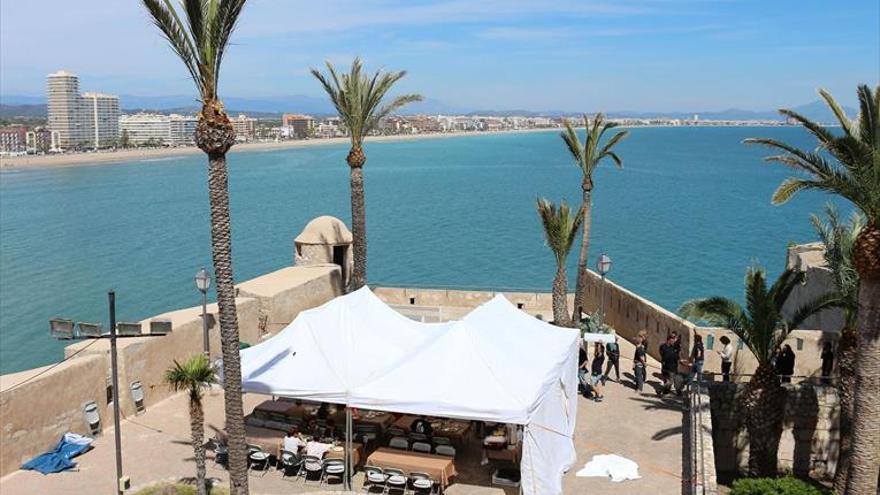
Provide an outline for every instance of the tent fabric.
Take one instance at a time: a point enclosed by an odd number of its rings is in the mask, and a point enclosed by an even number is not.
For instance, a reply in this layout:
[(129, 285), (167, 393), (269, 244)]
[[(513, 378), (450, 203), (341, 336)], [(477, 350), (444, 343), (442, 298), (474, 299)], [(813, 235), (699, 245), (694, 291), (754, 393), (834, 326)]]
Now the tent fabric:
[(66, 433), (51, 450), (35, 457), (21, 466), (21, 469), (28, 470), (34, 470), (44, 474), (48, 474), (60, 472), (73, 468), (77, 465), (71, 459), (90, 449), (93, 439), (72, 433)]
[(302, 312), (288, 327), (264, 342), (241, 351), (243, 391), (345, 404), (351, 407), (524, 425), (525, 430), (521, 468), (523, 494), (562, 494), (561, 475), (575, 463), (575, 453), (572, 439), (576, 419), (578, 331), (552, 326), (522, 312), (500, 295), (466, 315), (462, 320), (439, 323), (420, 323), (399, 314), (366, 288), (338, 297), (319, 307)]

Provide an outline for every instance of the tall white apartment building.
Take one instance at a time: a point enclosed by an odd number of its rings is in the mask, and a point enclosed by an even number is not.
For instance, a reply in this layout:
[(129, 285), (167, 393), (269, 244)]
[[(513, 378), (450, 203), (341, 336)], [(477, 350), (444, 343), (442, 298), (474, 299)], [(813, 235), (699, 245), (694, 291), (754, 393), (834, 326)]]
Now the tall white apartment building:
[(147, 143), (153, 143), (165, 145), (173, 145), (192, 144), (194, 140), (195, 129), (198, 121), (196, 117), (173, 114), (169, 115), (144, 113), (120, 116), (118, 120), (120, 137), (126, 136), (130, 144), (139, 145)]
[(61, 148), (82, 147), (100, 148), (111, 145), (118, 137), (119, 100), (117, 96), (97, 93), (80, 94), (78, 77), (72, 73), (63, 70), (47, 75), (47, 104), (49, 129), (58, 133), (59, 140), (58, 144)]

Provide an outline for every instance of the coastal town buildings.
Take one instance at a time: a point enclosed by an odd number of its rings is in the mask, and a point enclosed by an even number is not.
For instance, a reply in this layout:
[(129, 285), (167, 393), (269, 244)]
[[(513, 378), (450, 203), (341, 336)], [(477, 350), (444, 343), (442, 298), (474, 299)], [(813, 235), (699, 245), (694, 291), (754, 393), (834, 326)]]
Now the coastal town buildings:
[(282, 114), (282, 128), (287, 128), (286, 133), (290, 138), (302, 139), (311, 136), (314, 130), (315, 120), (312, 116), (301, 114)]
[(0, 128), (0, 153), (7, 154), (14, 154), (23, 153), (26, 149), (26, 138), (27, 130), (26, 126), (20, 125), (8, 126)]
[(26, 134), (26, 152), (30, 154), (38, 153), (59, 152), (59, 131), (52, 131), (43, 126), (38, 126), (30, 130)]
[(198, 121), (196, 117), (173, 114), (168, 115), (151, 113), (139, 113), (130, 115), (119, 116), (119, 131), (120, 139), (128, 145), (143, 145), (147, 144), (160, 145), (184, 145), (193, 143), (196, 125)]
[(256, 124), (257, 120), (240, 113), (238, 117), (231, 119), (232, 124), (238, 141), (250, 141), (254, 139), (256, 135)]
[(114, 145), (118, 136), (119, 101), (118, 96), (100, 93), (80, 93), (78, 77), (73, 73), (63, 70), (47, 75), (47, 100), (48, 122), (50, 130), (58, 132), (60, 148), (100, 148)]

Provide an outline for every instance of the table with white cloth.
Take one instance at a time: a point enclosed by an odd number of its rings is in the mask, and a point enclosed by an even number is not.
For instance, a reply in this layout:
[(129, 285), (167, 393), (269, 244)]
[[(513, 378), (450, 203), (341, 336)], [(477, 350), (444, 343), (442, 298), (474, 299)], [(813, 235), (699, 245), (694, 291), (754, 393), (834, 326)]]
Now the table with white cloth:
[[(433, 436), (444, 437), (450, 438), (454, 442), (459, 444), (463, 443), (464, 438), (470, 428), (470, 422), (461, 420), (434, 418), (429, 417), (427, 420), (431, 424), (433, 431)], [(394, 422), (394, 426), (401, 428), (408, 432), (411, 431), (411, 425), (420, 416), (412, 415), (403, 415)]]

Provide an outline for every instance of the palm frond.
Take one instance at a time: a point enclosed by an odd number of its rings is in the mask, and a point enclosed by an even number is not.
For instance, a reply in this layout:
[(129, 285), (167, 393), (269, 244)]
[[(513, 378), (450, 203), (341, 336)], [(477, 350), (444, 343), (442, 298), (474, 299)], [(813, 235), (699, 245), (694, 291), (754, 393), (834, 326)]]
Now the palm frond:
[(845, 305), (845, 297), (836, 291), (832, 291), (812, 299), (796, 310), (785, 326), (791, 330), (799, 328), (806, 319), (828, 308), (839, 308)]
[(838, 104), (836, 100), (829, 92), (824, 89), (819, 89), (818, 92), (823, 99), (834, 114), (845, 133), (850, 136), (858, 136), (858, 130), (854, 127), (852, 122), (846, 114), (842, 107)]
[(584, 156), (584, 151), (581, 143), (576, 131), (571, 122), (566, 119), (564, 122), (565, 129), (560, 134), (560, 136), (563, 140), (572, 157), (574, 158), (577, 166), (583, 170), (585, 161)]
[(158, 0), (142, 0), (150, 15), (154, 24), (158, 27), (174, 51), (185, 65), (199, 91), (203, 92), (203, 85), (200, 73), (197, 52), (193, 43), (168, 0), (164, 0), (164, 4)]
[(574, 214), (566, 201), (562, 201), (558, 207), (545, 198), (538, 198), (536, 206), (543, 228), (545, 240), (553, 253), (558, 265), (563, 265), (573, 245), (583, 221), (583, 208), (578, 208)]

